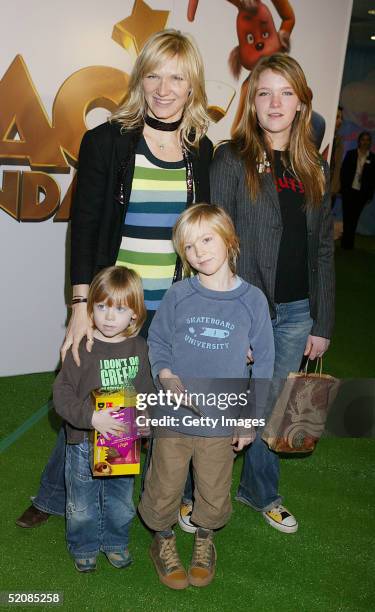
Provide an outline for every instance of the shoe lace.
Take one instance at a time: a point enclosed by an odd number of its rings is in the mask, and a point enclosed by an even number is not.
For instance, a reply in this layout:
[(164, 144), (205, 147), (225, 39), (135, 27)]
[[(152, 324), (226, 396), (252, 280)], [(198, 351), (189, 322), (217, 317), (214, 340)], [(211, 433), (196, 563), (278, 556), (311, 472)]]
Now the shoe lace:
[(193, 558), (193, 565), (197, 566), (206, 567), (210, 564), (211, 553), (212, 545), (211, 539), (209, 537), (203, 538), (196, 537)]
[(160, 546), (160, 556), (163, 560), (166, 567), (167, 571), (170, 571), (176, 568), (180, 568), (180, 562), (177, 550), (173, 542), (167, 539), (163, 539)]

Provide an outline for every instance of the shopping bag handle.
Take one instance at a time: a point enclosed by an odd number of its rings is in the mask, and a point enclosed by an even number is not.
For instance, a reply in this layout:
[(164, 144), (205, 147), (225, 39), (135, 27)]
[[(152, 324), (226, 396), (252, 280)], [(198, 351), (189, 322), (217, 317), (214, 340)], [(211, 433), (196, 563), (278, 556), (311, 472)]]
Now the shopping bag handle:
[[(316, 362), (314, 373), (317, 374), (318, 372), (320, 377), (322, 376), (323, 366), (323, 357), (317, 357)], [(306, 377), (308, 374), (309, 358), (307, 358), (305, 366), (302, 371), (302, 372)]]

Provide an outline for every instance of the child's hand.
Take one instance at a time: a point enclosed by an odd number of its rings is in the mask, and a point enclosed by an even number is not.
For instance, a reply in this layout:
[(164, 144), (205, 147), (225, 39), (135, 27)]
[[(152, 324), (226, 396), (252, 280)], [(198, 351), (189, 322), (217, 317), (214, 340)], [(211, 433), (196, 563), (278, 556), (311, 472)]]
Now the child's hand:
[(185, 393), (184, 385), (178, 376), (172, 373), (170, 369), (164, 368), (159, 373), (159, 379), (160, 383), (165, 391), (169, 391), (175, 396), (179, 398)]
[(117, 412), (114, 410), (109, 411), (107, 410), (102, 410), (93, 412), (92, 420), (92, 424), (93, 428), (100, 432), (107, 440), (110, 434), (117, 436), (124, 432), (126, 428), (126, 424), (120, 422), (112, 416), (112, 413)]
[(176, 403), (177, 407), (183, 406), (190, 409), (199, 416), (203, 416), (202, 415), (200, 408), (193, 404), (190, 399), (191, 394), (187, 390), (182, 382), (178, 376), (172, 373), (169, 369), (165, 368), (160, 371), (158, 376), (160, 383), (165, 391), (171, 392)]
[(151, 436), (151, 430), (148, 419), (150, 418), (148, 413), (146, 409), (145, 411), (139, 412), (138, 411), (137, 416), (142, 416), (141, 425), (137, 425), (137, 431), (140, 437), (146, 438)]
[(247, 365), (255, 363), (254, 362), (254, 361), (251, 348), (249, 347), (246, 358), (247, 360)]
[(253, 442), (255, 438), (255, 431), (248, 436), (244, 437), (239, 434), (239, 432), (234, 432), (231, 443), (235, 452), (239, 452), (240, 451), (246, 446)]

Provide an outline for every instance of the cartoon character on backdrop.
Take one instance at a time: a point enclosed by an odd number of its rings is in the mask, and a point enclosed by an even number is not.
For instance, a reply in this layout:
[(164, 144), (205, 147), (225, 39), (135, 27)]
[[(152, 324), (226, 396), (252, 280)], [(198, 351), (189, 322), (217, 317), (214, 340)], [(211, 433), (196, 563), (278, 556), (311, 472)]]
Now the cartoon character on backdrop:
[[(288, 0), (273, 0), (273, 3), (282, 21), (278, 32), (269, 8), (259, 0), (240, 0), (234, 1), (228, 0), (238, 8), (238, 12), (236, 24), (239, 45), (232, 50), (229, 59), (229, 66), (234, 77), (238, 80), (242, 68), (251, 71), (261, 57), (269, 56), (277, 52), (288, 52), (290, 48), (290, 36), (295, 23), (294, 12)], [(239, 103), (233, 125), (232, 130), (237, 126), (242, 115), (248, 86), (248, 78), (242, 84)]]
[(251, 71), (260, 58), (274, 53), (283, 51), (288, 52), (290, 48), (290, 36), (295, 23), (294, 12), (288, 0), (273, 0), (273, 4), (282, 20), (279, 31), (277, 31), (270, 11), (266, 5), (259, 0), (240, 0), (230, 2), (238, 8), (238, 12), (236, 25), (239, 44), (231, 53), (229, 61), (232, 72), (237, 79), (243, 67)]
[[(251, 71), (261, 57), (271, 55), (277, 52), (288, 52), (290, 48), (290, 37), (295, 24), (295, 15), (289, 0), (271, 0), (281, 19), (280, 27), (277, 31), (270, 9), (260, 0), (226, 0), (238, 8), (238, 13), (236, 23), (238, 40), (239, 44), (232, 51), (229, 58), (229, 66), (234, 77), (238, 79), (243, 68)], [(232, 132), (238, 124), (242, 115), (248, 86), (248, 76), (241, 87), (240, 98), (232, 128)], [(325, 128), (325, 120), (319, 115), (313, 112), (313, 127), (316, 140), (319, 146), (323, 139)], [(187, 17), (190, 22), (194, 20), (199, 0), (189, 0)]]

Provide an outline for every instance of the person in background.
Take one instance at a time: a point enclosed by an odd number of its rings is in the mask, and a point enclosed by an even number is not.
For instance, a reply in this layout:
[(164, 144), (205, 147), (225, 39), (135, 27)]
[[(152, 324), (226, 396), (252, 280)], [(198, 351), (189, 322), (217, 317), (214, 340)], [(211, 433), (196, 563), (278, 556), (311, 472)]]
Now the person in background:
[(344, 249), (353, 249), (356, 229), (361, 213), (364, 207), (373, 197), (375, 186), (375, 154), (371, 152), (372, 139), (370, 132), (364, 131), (359, 134), (356, 148), (348, 151), (345, 156), (341, 169), (341, 186), (343, 217), (343, 233), (340, 246)]
[[(193, 202), (210, 201), (209, 178), (208, 171), (212, 156), (212, 143), (205, 135), (208, 127), (207, 102), (202, 59), (193, 39), (175, 30), (164, 30), (153, 35), (145, 44), (133, 68), (123, 103), (107, 122), (85, 133), (81, 145), (78, 164), (77, 187), (71, 213), (71, 253), (72, 313), (61, 353), (63, 361), (70, 347), (75, 363), (80, 364), (78, 348), (84, 336), (88, 352), (94, 344), (93, 329), (87, 311), (87, 299), (90, 282), (100, 269), (118, 263), (138, 272), (142, 280), (148, 318), (141, 333), (147, 335), (148, 326), (164, 294), (173, 282), (181, 277), (181, 266), (172, 245), (172, 228), (179, 214)], [(65, 436), (62, 428), (42, 477), (38, 495), (15, 523), (22, 528), (34, 528), (45, 522), (51, 514), (64, 516), (65, 510), (64, 460), (65, 456)]]

